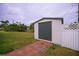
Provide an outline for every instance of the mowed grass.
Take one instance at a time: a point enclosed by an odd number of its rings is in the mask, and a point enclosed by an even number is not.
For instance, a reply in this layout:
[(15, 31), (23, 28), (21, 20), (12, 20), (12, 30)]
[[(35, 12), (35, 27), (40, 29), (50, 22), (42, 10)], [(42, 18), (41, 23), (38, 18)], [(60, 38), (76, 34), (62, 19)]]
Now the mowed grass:
[(0, 32), (0, 54), (5, 54), (19, 48), (21, 48), (25, 46), (34, 42), (35, 40), (33, 36), (33, 33), (27, 32)]
[[(15, 50), (19, 48), (21, 48), (30, 44), (31, 44), (36, 41), (34, 38), (34, 37), (33, 33), (29, 32), (0, 32), (0, 55), (2, 55), (10, 52)], [(72, 50), (67, 48), (62, 47), (58, 45), (54, 45), (56, 44), (52, 45), (45, 53), (44, 56), (79, 56), (79, 52), (77, 51)]]
[(79, 56), (79, 51), (76, 51), (68, 48), (62, 47), (58, 45), (55, 44), (53, 45), (46, 51), (44, 55), (49, 56)]

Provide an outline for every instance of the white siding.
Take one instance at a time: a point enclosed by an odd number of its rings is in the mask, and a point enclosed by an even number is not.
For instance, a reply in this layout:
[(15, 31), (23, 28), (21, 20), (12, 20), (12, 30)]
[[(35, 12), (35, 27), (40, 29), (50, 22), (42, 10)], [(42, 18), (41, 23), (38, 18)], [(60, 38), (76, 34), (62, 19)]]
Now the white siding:
[[(36, 23), (35, 22), (34, 29), (34, 33), (35, 39), (40, 40), (41, 40), (38, 35), (39, 35), (38, 29), (39, 31), (38, 23), (51, 21), (52, 23), (52, 41), (53, 43), (57, 43), (60, 44), (61, 36), (61, 31), (62, 33), (61, 29), (62, 30), (61, 24), (62, 26), (61, 21), (61, 20), (48, 19), (45, 19), (40, 21)], [(49, 41), (48, 40), (48, 42), (49, 42)]]
[(54, 20), (53, 22), (52, 20), (52, 43), (59, 44), (61, 43), (62, 29), (62, 25), (60, 20), (58, 21)]
[(62, 41), (61, 45), (65, 47), (70, 48), (76, 50), (78, 50), (79, 52), (79, 39), (78, 34), (79, 36), (79, 30), (64, 30), (62, 36)]
[(35, 23), (34, 26), (34, 37), (35, 39), (39, 39), (38, 34), (38, 23)]
[[(52, 41), (50, 42), (57, 44), (58, 44), (64, 47), (70, 48), (76, 50), (78, 50), (79, 52), (79, 30), (67, 30), (63, 29), (65, 28), (65, 25), (61, 24), (61, 20), (46, 20), (48, 19), (40, 21), (36, 23), (35, 22), (34, 29), (34, 33), (35, 39), (39, 40), (43, 40), (41, 39), (40, 39), (38, 35), (39, 35), (38, 29), (39, 31), (38, 23), (43, 22), (52, 21)], [(48, 42), (49, 42), (49, 41), (48, 40)]]

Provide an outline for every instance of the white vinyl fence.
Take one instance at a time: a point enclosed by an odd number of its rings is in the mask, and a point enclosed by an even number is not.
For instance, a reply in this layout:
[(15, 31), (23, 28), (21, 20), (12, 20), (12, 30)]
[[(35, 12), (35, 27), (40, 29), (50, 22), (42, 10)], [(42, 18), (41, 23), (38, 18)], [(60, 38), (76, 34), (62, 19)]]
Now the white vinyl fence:
[(79, 30), (64, 30), (62, 34), (62, 36), (61, 45), (65, 47), (73, 49), (79, 51)]

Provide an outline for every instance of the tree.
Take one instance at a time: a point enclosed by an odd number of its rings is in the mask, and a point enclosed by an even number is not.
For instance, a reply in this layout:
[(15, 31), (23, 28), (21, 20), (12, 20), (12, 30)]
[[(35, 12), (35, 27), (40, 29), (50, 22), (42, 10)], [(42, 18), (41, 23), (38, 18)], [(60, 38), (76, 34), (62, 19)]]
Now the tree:
[(14, 31), (23, 32), (27, 31), (27, 26), (23, 24), (22, 24), (19, 22), (11, 24), (10, 24), (8, 20), (4, 21), (0, 21), (1, 22), (1, 26), (0, 27), (5, 31), (11, 31), (16, 32)]
[(24, 32), (27, 31), (27, 26), (23, 24), (19, 24), (13, 23), (14, 24), (9, 24), (8, 27), (9, 28), (5, 30), (7, 31), (11, 31), (16, 32), (16, 31), (20, 32)]
[(3, 21), (0, 21), (2, 24), (8, 24), (10, 22), (7, 20)]
[(1, 22), (0, 29), (1, 27), (4, 31), (6, 29), (9, 23), (9, 21), (7, 20), (3, 21), (0, 21)]
[(34, 32), (34, 23), (30, 24), (30, 27), (29, 28), (31, 32)]
[(27, 31), (27, 26), (23, 24), (19, 24), (18, 27), (18, 31), (21, 31), (19, 32), (23, 31), (23, 32)]

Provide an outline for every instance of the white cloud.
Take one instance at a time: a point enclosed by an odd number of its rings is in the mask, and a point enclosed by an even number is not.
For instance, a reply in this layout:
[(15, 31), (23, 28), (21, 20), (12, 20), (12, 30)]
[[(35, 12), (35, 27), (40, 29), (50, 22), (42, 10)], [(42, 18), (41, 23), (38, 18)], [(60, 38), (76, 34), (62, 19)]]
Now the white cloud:
[(43, 3), (39, 4), (38, 3), (36, 4), (28, 3), (30, 4), (6, 4), (5, 7), (6, 7), (5, 18), (10, 19), (10, 22), (13, 18), (15, 21), (21, 21), (22, 23), (29, 24), (35, 21), (41, 19), (39, 18), (48, 17), (61, 17), (65, 19), (63, 20), (67, 21), (64, 23), (70, 23), (72, 20), (73, 18), (74, 20), (73, 19), (74, 22), (76, 17), (77, 19), (76, 15), (77, 16), (76, 14), (77, 10), (77, 4), (61, 4), (55, 3), (57, 4), (50, 3), (52, 4), (48, 3), (50, 4), (41, 4)]
[(17, 21), (23, 23), (24, 23), (25, 18), (24, 15), (24, 11), (21, 9), (17, 7), (15, 7), (7, 6), (7, 11), (5, 15), (5, 18), (10, 20), (11, 22), (12, 20)]

